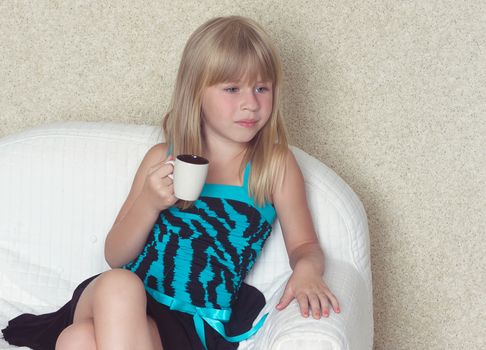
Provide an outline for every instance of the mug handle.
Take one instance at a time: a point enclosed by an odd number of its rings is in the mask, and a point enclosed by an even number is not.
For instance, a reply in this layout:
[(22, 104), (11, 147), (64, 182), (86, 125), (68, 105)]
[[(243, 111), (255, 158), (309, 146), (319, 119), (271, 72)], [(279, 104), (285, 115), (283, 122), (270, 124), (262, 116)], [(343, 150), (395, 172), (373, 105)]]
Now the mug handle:
[[(175, 161), (171, 160), (166, 161), (164, 164), (171, 164), (174, 168), (175, 164)], [(167, 176), (171, 179), (173, 180), (173, 174), (168, 174)]]

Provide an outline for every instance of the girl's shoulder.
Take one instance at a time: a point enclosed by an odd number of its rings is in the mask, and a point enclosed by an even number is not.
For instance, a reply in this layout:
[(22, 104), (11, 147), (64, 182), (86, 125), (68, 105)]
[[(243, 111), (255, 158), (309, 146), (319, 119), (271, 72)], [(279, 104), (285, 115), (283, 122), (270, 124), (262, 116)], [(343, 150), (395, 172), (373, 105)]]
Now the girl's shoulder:
[(280, 191), (287, 186), (292, 183), (297, 179), (297, 181), (302, 180), (302, 172), (293, 152), (288, 148), (282, 152), (284, 152), (283, 156), (281, 160), (281, 169), (284, 171), (281, 171), (275, 180), (274, 193), (275, 195), (275, 191)]
[(151, 147), (146, 153), (142, 161), (142, 164), (145, 164), (149, 166), (159, 163), (167, 159), (169, 155), (169, 151), (170, 145), (166, 143), (158, 143)]
[(284, 180), (286, 175), (288, 172), (295, 173), (295, 172), (300, 173), (300, 168), (294, 154), (291, 150), (290, 148), (286, 147), (284, 148), (279, 148), (279, 153), (280, 151), (281, 156), (279, 160), (279, 168), (284, 170), (280, 173), (280, 176), (276, 179), (279, 180), (276, 182), (280, 182)]

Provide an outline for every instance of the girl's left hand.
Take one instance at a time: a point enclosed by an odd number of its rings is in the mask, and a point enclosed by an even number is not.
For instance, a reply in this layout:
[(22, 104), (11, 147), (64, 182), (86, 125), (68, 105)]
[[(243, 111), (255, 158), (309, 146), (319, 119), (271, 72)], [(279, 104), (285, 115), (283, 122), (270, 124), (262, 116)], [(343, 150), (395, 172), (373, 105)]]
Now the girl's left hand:
[(276, 306), (278, 310), (283, 310), (295, 298), (299, 305), (301, 313), (303, 317), (308, 317), (310, 309), (312, 312), (312, 316), (316, 319), (320, 319), (321, 316), (329, 317), (329, 306), (332, 306), (333, 311), (339, 314), (340, 308), (337, 299), (327, 286), (320, 275), (316, 273), (310, 267), (296, 266), (291, 276), (288, 281), (283, 294), (279, 302)]

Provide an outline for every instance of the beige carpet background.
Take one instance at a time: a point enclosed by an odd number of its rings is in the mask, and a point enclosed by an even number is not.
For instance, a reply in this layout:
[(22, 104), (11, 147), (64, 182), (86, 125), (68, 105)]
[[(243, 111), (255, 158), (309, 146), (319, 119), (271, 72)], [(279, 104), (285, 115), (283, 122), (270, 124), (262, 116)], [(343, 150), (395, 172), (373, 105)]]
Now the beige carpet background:
[(375, 349), (486, 349), (486, 245), (485, 241), (486, 221), (486, 3), (482, 0), (454, 1), (297, 0), (195, 1), (9, 1), (0, 1), (0, 136), (48, 122), (63, 120), (113, 121), (158, 124), (168, 103), (181, 51), (188, 36), (203, 21), (217, 15), (239, 14), (252, 17), (265, 26), (275, 39), (283, 57), (286, 80), (285, 111), (293, 143), (324, 162), (344, 178), (361, 198), (367, 211), (370, 226), (374, 291)]

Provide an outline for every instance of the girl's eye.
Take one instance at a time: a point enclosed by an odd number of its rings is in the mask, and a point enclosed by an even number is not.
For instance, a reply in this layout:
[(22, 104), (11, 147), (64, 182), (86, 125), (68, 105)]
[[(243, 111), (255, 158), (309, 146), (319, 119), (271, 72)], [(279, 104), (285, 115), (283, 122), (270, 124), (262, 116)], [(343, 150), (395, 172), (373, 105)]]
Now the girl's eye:
[(228, 87), (224, 89), (225, 91), (230, 93), (234, 93), (238, 92), (238, 88), (236, 87)]
[(264, 87), (257, 87), (256, 90), (257, 93), (263, 93), (267, 91), (269, 91), (269, 89), (268, 88), (263, 86)]

